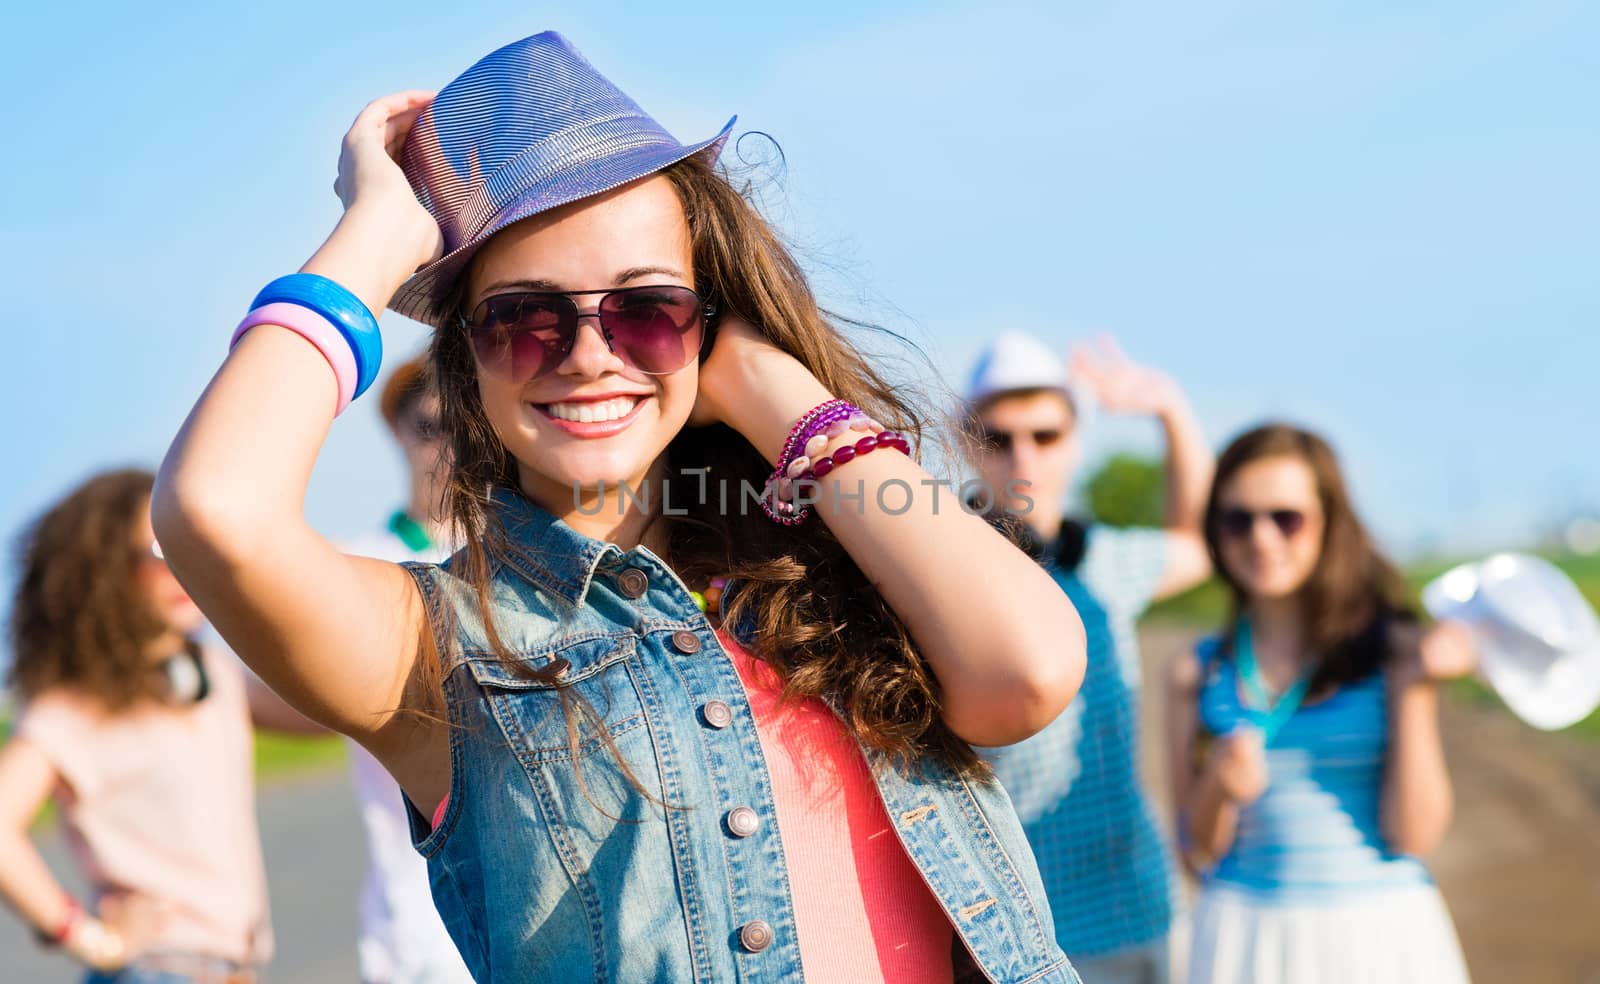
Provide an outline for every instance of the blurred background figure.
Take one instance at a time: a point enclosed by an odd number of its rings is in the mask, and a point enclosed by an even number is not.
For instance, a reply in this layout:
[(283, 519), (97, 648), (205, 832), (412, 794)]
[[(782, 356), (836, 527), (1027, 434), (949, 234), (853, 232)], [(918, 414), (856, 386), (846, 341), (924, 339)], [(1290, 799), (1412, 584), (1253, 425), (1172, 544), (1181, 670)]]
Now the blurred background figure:
[(1449, 914), (1420, 856), (1432, 850), (1450, 825), (1452, 794), (1438, 727), (1438, 682), (1470, 671), (1474, 652), (1462, 627), (1448, 621), (1425, 633), (1407, 609), (1409, 591), (1402, 577), (1377, 550), (1351, 506), (1335, 455), (1321, 438), (1297, 428), (1273, 424), (1241, 435), (1221, 455), (1206, 514), (1206, 541), (1233, 606), (1224, 631), (1172, 666), (1171, 769), (1185, 859), (1201, 878), (1189, 968), (1192, 984), (1464, 983), (1468, 976)]
[[(367, 840), (368, 862), (360, 893), (359, 959), (363, 984), (433, 984), (472, 981), (433, 904), (425, 861), (412, 846), (405, 805), (398, 785), (383, 766), (356, 742), (348, 741), (353, 779)], [(406, 505), (392, 513), (383, 529), (340, 544), (346, 552), (397, 562), (411, 561), (438, 562), (448, 556), (440, 510), (447, 476), (439, 427), (439, 400), (426, 375), (426, 359), (420, 356), (398, 366), (383, 386), (379, 409), (405, 459), (409, 484)]]
[[(315, 730), (225, 653), (196, 642), (203, 616), (168, 570), (150, 528), (152, 473), (125, 469), (95, 476), (47, 511), (26, 534), (9, 629), (14, 652), (9, 683), (23, 704), (12, 738), (0, 753), (0, 895), (39, 935), (88, 967), (93, 984), (180, 984), (184, 982), (249, 982), (273, 952), (252, 779), (252, 722), (279, 730)], [(51, 797), (62, 813), (69, 842), (94, 895), (82, 905), (62, 889), (27, 836), (30, 824)]]
[[(1048, 346), (1026, 335), (1011, 333), (999, 337), (979, 359), (967, 390), (967, 427), (979, 444), (977, 463), (986, 494), (994, 493), (999, 507), (1020, 514), (1020, 538), (1071, 599), (1083, 621), (1087, 638), (1087, 671), (1081, 693), (1045, 731), (991, 756), (998, 775), (1014, 802), (1039, 863), (1054, 915), (1057, 939), (1086, 982), (1161, 984), (1168, 979), (1168, 937), (1175, 909), (1168, 850), (1139, 782), (1137, 748), (1140, 672), (1134, 621), (1153, 600), (1190, 588), (1210, 573), (1200, 529), (1213, 459), (1180, 387), (1159, 372), (1129, 361), (1109, 339), (1074, 353), (1070, 392), (1067, 366)], [(1159, 421), (1166, 440), (1165, 526), (1157, 529), (1121, 529), (1064, 518), (1065, 501), (1082, 448), (1073, 391), (1114, 413), (1148, 415)]]

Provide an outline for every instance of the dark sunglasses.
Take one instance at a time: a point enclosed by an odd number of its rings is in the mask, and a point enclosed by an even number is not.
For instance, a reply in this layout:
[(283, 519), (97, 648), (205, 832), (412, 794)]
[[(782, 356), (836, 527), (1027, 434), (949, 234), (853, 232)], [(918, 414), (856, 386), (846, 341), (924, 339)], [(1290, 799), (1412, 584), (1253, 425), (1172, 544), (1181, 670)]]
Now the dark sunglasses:
[[(715, 319), (715, 305), (703, 301), (692, 288), (670, 285), (586, 291), (501, 293), (481, 300), (466, 323), (477, 360), (482, 366), (519, 384), (553, 372), (571, 353), (582, 319), (594, 318), (609, 349), (628, 367), (649, 375), (668, 374), (684, 368), (697, 356), (704, 340), (707, 323)], [(576, 297), (600, 295), (597, 313), (580, 314)]]
[(1276, 509), (1257, 512), (1240, 508), (1225, 508), (1218, 513), (1217, 522), (1219, 531), (1227, 537), (1242, 538), (1250, 535), (1259, 519), (1270, 519), (1284, 538), (1292, 537), (1301, 531), (1306, 524), (1306, 516), (1302, 511), (1291, 509)]
[(980, 431), (980, 438), (986, 447), (1005, 453), (1010, 453), (1019, 436), (1030, 438), (1035, 445), (1042, 448), (1052, 446), (1062, 439), (1065, 432), (1060, 429), (1047, 429), (1031, 431), (1008, 431), (985, 428)]
[(418, 414), (411, 417), (408, 422), (408, 427), (419, 440), (429, 442), (439, 439), (442, 435), (442, 427), (440, 419), (436, 416), (423, 414)]

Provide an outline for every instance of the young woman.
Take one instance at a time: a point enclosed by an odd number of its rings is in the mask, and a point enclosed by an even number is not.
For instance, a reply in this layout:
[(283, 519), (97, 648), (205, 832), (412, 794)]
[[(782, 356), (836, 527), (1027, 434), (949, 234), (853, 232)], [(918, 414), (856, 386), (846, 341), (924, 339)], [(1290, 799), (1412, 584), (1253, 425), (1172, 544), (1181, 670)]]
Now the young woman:
[(1438, 682), (1470, 670), (1474, 657), (1466, 634), (1448, 622), (1425, 632), (1408, 614), (1406, 584), (1373, 544), (1353, 510), (1334, 454), (1316, 434), (1274, 424), (1235, 439), (1219, 460), (1204, 527), (1215, 567), (1232, 596), (1233, 615), (1226, 630), (1175, 666), (1170, 714), (1172, 766), (1184, 858), (1202, 879), (1189, 969), (1193, 984), (1466, 982), (1466, 972), (1447, 909), (1419, 857), (1434, 848), (1448, 826), (1453, 800), (1437, 722)]
[[(25, 539), (23, 568), (12, 611), (10, 684), (21, 701), (20, 719), (0, 755), (0, 894), (44, 940), (91, 968), (87, 981), (144, 984), (250, 981), (272, 951), (263, 868), (254, 808), (251, 722), (294, 731), (311, 726), (244, 673), (232, 658), (193, 641), (203, 617), (168, 569), (153, 537), (148, 514), (153, 475), (133, 470), (103, 473), (84, 484), (44, 514)], [(48, 870), (28, 836), (28, 826), (52, 795), (61, 810), (70, 844), (94, 895), (85, 907), (68, 895)]]
[[(478, 980), (947, 980), (967, 969), (990, 981), (1076, 981), (1058, 947), (1037, 872), (1013, 811), (970, 747), (1013, 743), (1045, 726), (1073, 696), (1083, 673), (1083, 635), (1075, 611), (1047, 575), (905, 454), (919, 418), (829, 323), (774, 232), (712, 165), (723, 138), (680, 146), (558, 36), (545, 33), (492, 52), (435, 97), (407, 92), (369, 104), (345, 138), (338, 184), (347, 211), (298, 276), (268, 285), (235, 348), (179, 435), (157, 488), (157, 528), (182, 578), (247, 661), (300, 710), (363, 743), (400, 782), (445, 924)], [(435, 327), (431, 358), (453, 470), (446, 504), (463, 549), (444, 566), (397, 565), (341, 555), (301, 517), (307, 477), (332, 420), (376, 362), (372, 314), (386, 304)], [(774, 491), (757, 507), (745, 489)]]

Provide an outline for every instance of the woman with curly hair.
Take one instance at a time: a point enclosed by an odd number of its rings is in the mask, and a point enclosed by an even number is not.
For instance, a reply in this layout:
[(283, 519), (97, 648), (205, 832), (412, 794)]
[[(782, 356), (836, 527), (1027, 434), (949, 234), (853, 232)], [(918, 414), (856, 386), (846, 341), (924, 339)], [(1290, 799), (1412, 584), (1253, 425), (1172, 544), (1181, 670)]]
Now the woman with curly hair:
[[(312, 726), (244, 672), (230, 654), (197, 643), (202, 614), (169, 571), (152, 533), (148, 506), (154, 475), (126, 469), (94, 476), (46, 512), (24, 537), (21, 576), (12, 608), (10, 685), (22, 706), (12, 737), (0, 752), (0, 895), (47, 942), (87, 965), (93, 984), (178, 984), (182, 982), (247, 982), (270, 955), (272, 945), (252, 781), (252, 713), (263, 726), (302, 731)], [(69, 843), (94, 896), (83, 906), (60, 886), (29, 839), (28, 826), (51, 797), (61, 810)]]

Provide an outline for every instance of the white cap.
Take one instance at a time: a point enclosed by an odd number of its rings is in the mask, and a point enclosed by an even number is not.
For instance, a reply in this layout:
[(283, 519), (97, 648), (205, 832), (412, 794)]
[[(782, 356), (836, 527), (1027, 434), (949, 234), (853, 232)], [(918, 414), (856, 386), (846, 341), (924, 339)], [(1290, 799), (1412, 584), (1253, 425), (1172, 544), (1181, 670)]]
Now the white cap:
[(1550, 562), (1530, 555), (1507, 553), (1453, 568), (1426, 586), (1422, 594), (1423, 606), (1437, 619), (1458, 619), (1469, 627), (1479, 650), (1479, 671), (1516, 715), (1539, 729), (1554, 730), (1577, 723), (1600, 706), (1600, 621), (1571, 580)]
[(965, 396), (970, 405), (979, 404), (996, 395), (1011, 391), (1035, 389), (1056, 389), (1072, 400), (1065, 361), (1055, 350), (1032, 336), (1013, 331), (1001, 334), (981, 353), (973, 369)]

